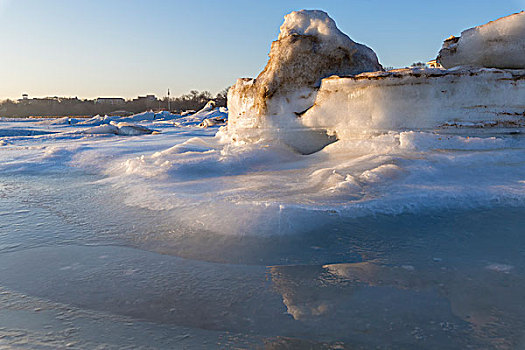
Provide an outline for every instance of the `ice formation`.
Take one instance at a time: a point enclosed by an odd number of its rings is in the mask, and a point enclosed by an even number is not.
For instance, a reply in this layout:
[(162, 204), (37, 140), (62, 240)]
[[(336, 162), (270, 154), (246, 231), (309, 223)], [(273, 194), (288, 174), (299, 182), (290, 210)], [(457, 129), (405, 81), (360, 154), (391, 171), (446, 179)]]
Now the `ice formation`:
[(80, 133), (85, 134), (111, 134), (129, 136), (142, 135), (147, 134), (151, 134), (155, 131), (150, 129), (143, 126), (126, 122), (116, 122), (112, 121), (108, 124), (104, 124), (90, 128), (80, 131)]
[(66, 117), (48, 120), (40, 121), (39, 124), (51, 126), (62, 126), (75, 128), (79, 133), (88, 134), (103, 134), (134, 135), (152, 133), (151, 128), (156, 128), (161, 126), (194, 127), (199, 126), (204, 128), (213, 127), (218, 127), (226, 124), (228, 119), (228, 110), (223, 107), (215, 107), (215, 101), (209, 101), (202, 109), (196, 112), (192, 111), (180, 114), (173, 114), (167, 111), (162, 111), (158, 112), (148, 111), (128, 116), (121, 116), (117, 115), (111, 116), (106, 115), (102, 116), (98, 115), (88, 119), (80, 118), (72, 118)]
[(205, 128), (215, 126), (225, 125), (228, 119), (228, 112), (226, 108), (222, 107), (215, 107), (215, 102), (211, 99), (202, 109), (196, 112), (184, 114), (180, 118), (175, 121), (176, 125), (181, 126), (197, 126)]
[[(518, 134), (525, 126), (525, 70), (511, 70), (477, 67), (459, 67), (452, 69), (409, 69), (369, 72), (348, 76), (332, 76), (321, 79), (320, 87), (288, 83), (271, 97), (267, 96), (266, 107), (277, 108), (270, 114), (258, 114), (251, 99), (240, 93), (244, 90), (255, 94), (258, 81), (241, 79), (230, 94), (231, 125), (221, 129), (220, 135), (251, 142), (223, 142), (212, 128), (197, 128), (227, 116), (227, 111), (209, 104), (199, 111), (182, 115), (148, 112), (128, 117), (97, 117), (89, 120), (61, 119), (45, 125), (41, 121), (0, 119), (0, 173), (15, 172), (54, 171), (62, 173), (66, 165), (106, 175), (108, 183), (116, 185), (128, 205), (169, 212), (177, 223), (195, 232), (218, 232), (223, 235), (240, 234), (270, 235), (324, 230), (328, 223), (342, 218), (386, 214), (420, 213), (429, 210), (524, 206), (525, 200), (525, 138)], [(102, 137), (70, 132), (84, 130), (113, 132), (122, 121), (163, 131), (154, 137), (117, 138)], [(333, 27), (294, 20), (300, 33), (333, 34)], [(286, 38), (297, 36), (309, 42), (286, 25), (282, 35)], [(293, 99), (303, 91), (312, 92), (308, 99)], [(305, 156), (291, 149), (288, 144), (305, 154), (321, 150)], [(323, 148), (329, 140), (337, 140)]]
[(468, 128), (478, 130), (488, 128), (512, 128), (525, 126), (525, 70), (506, 70), (464, 67), (453, 70), (429, 69), (404, 69), (385, 72), (365, 73), (350, 77), (332, 77), (324, 79), (316, 98), (315, 105), (304, 114), (301, 119), (305, 126), (315, 129), (324, 129), (339, 139), (347, 139), (358, 138), (379, 132), (386, 132), (390, 130), (433, 130), (437, 128)]
[[(382, 69), (374, 52), (366, 46), (356, 43), (338, 29), (334, 21), (324, 11), (310, 10), (289, 13), (280, 29), (278, 40), (273, 43), (269, 54), (270, 58), (265, 68), (256, 79), (240, 79), (230, 90), (228, 95), (229, 123), (229, 135), (233, 140), (256, 139), (269, 130), (271, 137), (283, 141), (304, 153), (311, 153), (332, 140), (321, 130), (306, 130), (298, 121), (298, 117), (313, 104), (321, 79), (333, 75), (349, 75), (380, 70)], [(286, 131), (281, 134), (279, 130)]]
[[(353, 42), (336, 28), (335, 24), (323, 11), (303, 11), (288, 14), (277, 41), (273, 43), (268, 65), (257, 79), (241, 79), (231, 88), (228, 98), (230, 117), (227, 136), (235, 141), (270, 139), (280, 141), (303, 154), (313, 153), (337, 140), (351, 140), (391, 131), (413, 130), (424, 131), (439, 129), (467, 129), (471, 130), (517, 128), (525, 127), (525, 11), (466, 31), (459, 40), (449, 40), (439, 56), (445, 66), (462, 65), (451, 69), (401, 69), (384, 72), (378, 63), (374, 53), (369, 49)], [(355, 46), (354, 56), (349, 58), (340, 52)], [(339, 60), (332, 56), (341, 53)]]
[(443, 47), (439, 53), (438, 60), (444, 67), (449, 68), (462, 65), (467, 65), (490, 68), (515, 69), (525, 69), (525, 12), (518, 13), (463, 31), (460, 37), (451, 37), (444, 42)]

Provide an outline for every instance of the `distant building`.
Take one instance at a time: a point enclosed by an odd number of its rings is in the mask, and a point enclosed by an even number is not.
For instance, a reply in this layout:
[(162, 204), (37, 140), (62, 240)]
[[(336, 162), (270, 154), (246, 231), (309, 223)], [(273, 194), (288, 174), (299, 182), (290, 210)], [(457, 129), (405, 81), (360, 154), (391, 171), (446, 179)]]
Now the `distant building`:
[(133, 99), (133, 101), (137, 101), (152, 102), (157, 102), (158, 100), (156, 96), (152, 94), (148, 94), (150, 95), (142, 96), (138, 96), (137, 98)]
[(149, 109), (158, 108), (160, 103), (158, 99), (155, 95), (151, 94), (149, 94), (145, 96), (139, 96), (132, 101), (135, 106), (139, 106), (139, 108), (145, 109)]
[(61, 102), (62, 100), (66, 100), (69, 98), (64, 98), (55, 96), (53, 97), (35, 98), (29, 99), (28, 94), (23, 94), (21, 99), (17, 99), (19, 103), (30, 104), (48, 104), (56, 102)]
[(125, 103), (125, 99), (124, 98), (116, 97), (100, 97), (95, 99), (95, 104), (115, 105), (122, 105)]
[(436, 59), (429, 61), (425, 64), (430, 68), (443, 68), (443, 67), (439, 62), (438, 63)]

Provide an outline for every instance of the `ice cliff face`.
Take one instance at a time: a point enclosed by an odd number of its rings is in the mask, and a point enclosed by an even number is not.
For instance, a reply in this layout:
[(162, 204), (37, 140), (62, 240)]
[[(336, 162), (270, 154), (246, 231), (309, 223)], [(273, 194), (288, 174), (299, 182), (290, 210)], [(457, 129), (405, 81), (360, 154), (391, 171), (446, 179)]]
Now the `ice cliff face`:
[[(373, 71), (382, 70), (375, 53), (368, 47), (354, 42), (337, 28), (335, 22), (323, 11), (303, 10), (288, 14), (280, 30), (278, 40), (273, 43), (269, 54), (270, 58), (265, 68), (256, 79), (239, 79), (228, 93), (229, 124), (228, 128), (231, 137), (235, 140), (259, 138), (263, 135), (278, 139), (306, 153), (317, 150), (318, 146), (309, 147), (309, 145), (331, 141), (323, 130), (306, 130), (298, 120), (299, 116), (312, 106), (322, 79), (332, 75), (346, 76)], [(280, 130), (288, 130), (284, 133), (274, 132)], [(270, 129), (272, 136), (267, 134)]]
[(365, 73), (350, 77), (332, 77), (324, 79), (313, 107), (302, 116), (301, 120), (306, 127), (325, 129), (339, 140), (350, 140), (392, 130), (421, 130), (454, 129), (460, 128), (474, 130), (500, 128), (525, 127), (525, 70), (505, 70), (465, 67), (452, 70), (430, 69), (402, 69), (385, 72)]
[(403, 69), (384, 72), (370, 48), (355, 43), (337, 29), (334, 22), (322, 11), (299, 11), (287, 15), (278, 40), (273, 43), (268, 64), (263, 72), (255, 79), (239, 79), (229, 92), (228, 101), (230, 116), (227, 137), (235, 141), (279, 140), (304, 154), (316, 152), (336, 140), (355, 140), (393, 131), (429, 131), (448, 129), (476, 132), (484, 130), (525, 128), (525, 11), (463, 32), (461, 37), (447, 40), (440, 54), (441, 64), (454, 69)]
[(460, 37), (452, 37), (444, 41), (443, 47), (439, 53), (438, 60), (445, 68), (449, 68), (462, 65), (467, 65), (490, 68), (515, 69), (525, 69), (525, 12), (522, 12), (501, 18), (495, 21), (463, 31)]

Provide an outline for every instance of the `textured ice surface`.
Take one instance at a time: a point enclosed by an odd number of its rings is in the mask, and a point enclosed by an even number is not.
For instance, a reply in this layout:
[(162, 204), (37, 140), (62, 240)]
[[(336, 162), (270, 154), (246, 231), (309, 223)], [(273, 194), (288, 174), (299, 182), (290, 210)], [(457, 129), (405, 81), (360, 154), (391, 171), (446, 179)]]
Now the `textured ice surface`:
[(312, 153), (320, 148), (319, 144), (324, 145), (332, 141), (323, 130), (306, 130), (296, 118), (313, 104), (321, 79), (333, 75), (347, 75), (378, 70), (382, 69), (374, 52), (366, 46), (356, 43), (338, 29), (334, 21), (324, 11), (304, 10), (290, 13), (285, 18), (278, 40), (272, 43), (269, 60), (265, 68), (256, 79), (239, 79), (235, 85), (231, 87), (228, 94), (229, 126), (225, 136), (234, 142), (253, 141), (262, 138), (270, 139), (276, 142), (281, 141), (304, 153)]
[(453, 70), (429, 69), (403, 69), (386, 72), (365, 73), (351, 77), (333, 77), (324, 79), (313, 106), (300, 118), (303, 124), (314, 129), (324, 129), (341, 139), (350, 139), (362, 137), (368, 134), (393, 130), (427, 130), (463, 128), (465, 133), (470, 129), (497, 129), (514, 128), (518, 130), (525, 125), (525, 71), (459, 67)]
[(489, 23), (466, 30), (462, 32), (460, 37), (451, 37), (444, 42), (443, 47), (438, 56), (438, 60), (444, 67), (449, 68), (464, 65), (469, 65), (481, 67), (511, 69), (525, 69), (525, 12), (522, 12), (498, 19)]
[[(335, 130), (340, 140), (309, 156), (299, 154), (286, 145), (265, 143), (225, 144), (215, 135), (216, 129), (179, 128), (171, 124), (150, 124), (161, 130), (161, 134), (136, 136), (132, 138), (63, 132), (31, 136), (7, 136), (1, 138), (0, 169), (3, 173), (60, 173), (66, 171), (86, 171), (103, 176), (123, 194), (125, 203), (144, 208), (171, 212), (183, 223), (189, 227), (227, 234), (260, 234), (267, 235), (293, 233), (320, 226), (332, 216), (355, 217), (378, 214), (397, 214), (433, 210), (522, 205), (525, 198), (525, 141), (521, 135), (491, 127), (463, 127), (447, 126), (437, 130), (431, 129), (436, 118), (418, 120), (398, 114), (399, 119), (370, 119), (377, 124), (373, 133), (369, 126), (361, 130), (358, 122), (348, 126), (344, 122), (321, 126)], [(53, 131), (76, 130), (75, 126), (44, 126), (36, 122), (3, 122), (6, 127), (19, 128), (22, 123), (25, 129)], [(427, 130), (383, 130), (392, 125), (387, 122), (419, 128), (428, 127)], [(320, 116), (338, 115), (327, 108)], [(362, 112), (366, 117), (371, 109), (364, 108)], [(385, 108), (385, 113), (394, 113), (392, 109)], [(390, 106), (383, 101), (376, 106)], [(499, 72), (484, 73), (499, 76)], [(352, 130), (363, 131), (353, 135)]]
[(142, 126), (126, 122), (121, 122), (117, 123), (112, 121), (108, 124), (104, 124), (94, 127), (90, 128), (80, 131), (81, 133), (86, 134), (109, 134), (122, 135), (133, 136), (137, 135), (150, 134), (154, 131)]
[[(161, 129), (163, 133), (131, 137), (78, 134), (60, 131), (78, 129), (75, 125), (53, 125), (32, 121), (2, 121), (1, 129), (21, 128), (36, 131), (35, 136), (17, 135), (0, 137), (0, 168), (0, 347), (30, 349), (81, 348), (258, 348), (373, 348), (388, 344), (401, 348), (521, 348), (524, 340), (524, 255), (525, 141), (521, 134), (447, 132), (391, 131), (336, 142), (308, 157), (280, 144), (221, 144), (213, 128), (177, 127), (172, 123), (146, 124)], [(59, 133), (42, 135), (39, 130)]]

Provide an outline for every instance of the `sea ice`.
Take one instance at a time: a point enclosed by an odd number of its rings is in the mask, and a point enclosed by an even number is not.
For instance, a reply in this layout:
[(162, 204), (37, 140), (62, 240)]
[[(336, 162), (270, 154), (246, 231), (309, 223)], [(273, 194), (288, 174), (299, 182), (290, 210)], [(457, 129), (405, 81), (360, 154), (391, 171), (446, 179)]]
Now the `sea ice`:
[[(323, 78), (311, 97), (313, 106), (302, 113), (270, 116), (271, 123), (250, 125), (250, 115), (232, 116), (232, 124), (220, 129), (216, 138), (215, 128), (197, 128), (201, 124), (227, 117), (227, 111), (210, 103), (198, 112), (184, 115), (148, 112), (129, 117), (100, 117), (70, 125), (67, 119), (60, 120), (57, 126), (33, 120), (0, 120), (7, 136), (1, 138), (0, 171), (23, 173), (56, 169), (61, 174), (66, 166), (84, 169), (107, 177), (104, 181), (115, 185), (126, 204), (156, 210), (164, 210), (176, 219), (177, 224), (199, 232), (210, 231), (225, 234), (244, 234), (269, 235), (303, 232), (324, 226), (329, 219), (433, 210), (522, 206), (525, 202), (525, 140), (519, 133), (524, 127), (525, 71), (464, 67), (449, 69), (410, 69), (370, 72), (349, 76)], [(113, 133), (130, 125), (120, 123), (129, 123), (150, 129), (161, 128), (162, 133), (153, 137), (119, 138), (90, 136), (77, 131)], [(289, 26), (283, 28), (286, 37), (311, 33), (321, 36), (332, 33), (333, 27), (297, 21), (298, 34), (293, 34)], [(246, 100), (235, 98), (229, 101), (232, 110), (251, 108)], [(21, 136), (16, 129), (35, 130), (35, 136)], [(251, 86), (257, 83), (252, 80), (241, 80), (239, 84)], [(295, 102), (291, 99), (281, 106), (286, 111)], [(36, 135), (41, 131), (58, 133)], [(277, 108), (279, 101), (272, 100), (272, 105)], [(256, 114), (252, 120), (262, 121)]]
[(130, 136), (138, 135), (149, 134), (153, 133), (154, 131), (143, 126), (138, 125), (125, 122), (116, 122), (112, 121), (108, 124), (105, 124), (80, 131), (80, 133), (85, 134), (110, 134)]
[(207, 127), (223, 125), (227, 122), (228, 118), (228, 110), (223, 107), (215, 108), (215, 102), (211, 100), (200, 110), (194, 113), (189, 113), (182, 116), (175, 121), (176, 126), (185, 126), (190, 127), (197, 126), (206, 128)]
[[(322, 11), (299, 11), (287, 15), (278, 40), (272, 44), (268, 65), (257, 79), (241, 79), (230, 89), (228, 102), (230, 118), (228, 127), (221, 130), (220, 135), (226, 142), (281, 142), (304, 154), (311, 154), (337, 140), (359, 139), (390, 131), (414, 130), (419, 131), (441, 129), (451, 132), (460, 129), (473, 133), (485, 130), (518, 130), (525, 125), (525, 70), (488, 68), (468, 66), (462, 66), (451, 69), (399, 69), (386, 72), (381, 70), (374, 53), (369, 49), (354, 43), (337, 29), (334, 22)], [(465, 32), (461, 39), (473, 47), (470, 53), (480, 51), (479, 57), (504, 56), (515, 63), (502, 65), (465, 61), (459, 63), (513, 68), (524, 67), (525, 37), (525, 13), (520, 13)], [(335, 47), (354, 47), (356, 66), (330, 56)], [(504, 36), (504, 40), (498, 40), (494, 45), (502, 45), (500, 50), (482, 46), (483, 40), (494, 41), (498, 35)]]
[(525, 12), (518, 13), (463, 31), (460, 37), (450, 37), (443, 43), (443, 47), (439, 53), (438, 60), (444, 67), (449, 68), (462, 65), (467, 65), (491, 68), (514, 69), (525, 69)]
[(323, 80), (313, 107), (304, 113), (300, 119), (304, 126), (314, 129), (326, 129), (329, 133), (340, 140), (366, 137), (371, 134), (393, 130), (433, 130), (438, 128), (451, 130), (461, 128), (476, 131), (487, 129), (510, 128), (519, 128), (525, 126), (525, 70), (506, 70), (464, 67), (451, 70), (429, 69), (403, 69), (386, 72), (365, 73), (350, 77), (330, 77)]
[(324, 145), (332, 141), (322, 130), (318, 131), (306, 130), (297, 119), (302, 113), (313, 105), (321, 79), (333, 75), (350, 75), (382, 69), (374, 52), (364, 45), (356, 43), (338, 29), (335, 23), (325, 12), (316, 10), (303, 10), (290, 13), (286, 16), (277, 41), (272, 43), (269, 60), (265, 68), (256, 79), (241, 79), (229, 90), (228, 99), (229, 118), (228, 138), (238, 141), (265, 137), (283, 141), (304, 153), (311, 153), (319, 148), (319, 143)]

